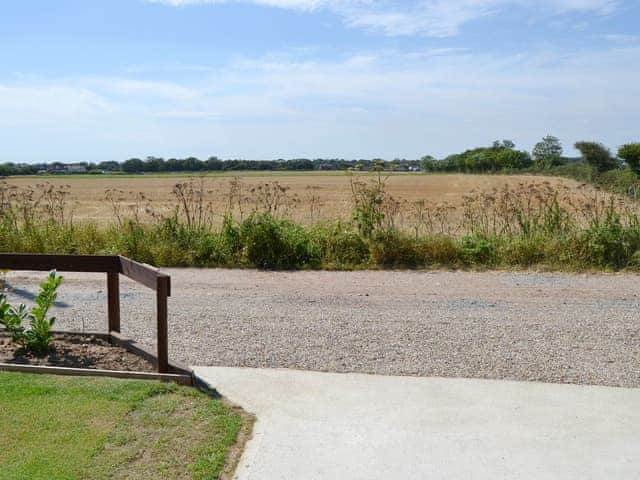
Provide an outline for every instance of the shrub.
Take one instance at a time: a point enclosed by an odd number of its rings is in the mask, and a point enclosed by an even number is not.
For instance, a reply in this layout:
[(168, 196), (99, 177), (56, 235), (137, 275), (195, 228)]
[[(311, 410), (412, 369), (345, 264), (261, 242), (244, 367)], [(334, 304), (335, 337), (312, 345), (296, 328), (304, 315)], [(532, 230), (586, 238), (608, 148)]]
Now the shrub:
[[(40, 355), (46, 353), (53, 339), (52, 328), (55, 322), (55, 317), (47, 318), (48, 311), (54, 303), (57, 297), (57, 290), (63, 282), (63, 277), (57, 276), (54, 270), (40, 286), (40, 291), (35, 300), (36, 304), (30, 311), (23, 303), (16, 307), (8, 303), (5, 295), (0, 295), (0, 324), (4, 326), (11, 336), (12, 341), (23, 347), (28, 351)], [(25, 321), (29, 321), (29, 327), (24, 326)]]
[(317, 265), (320, 259), (319, 253), (314, 247), (305, 229), (287, 220), (276, 219), (267, 213), (261, 214), (256, 213), (249, 216), (240, 226), (240, 236), (244, 249), (244, 254), (250, 263), (259, 268), (270, 269), (289, 269)]
[(636, 187), (638, 183), (638, 177), (631, 168), (618, 169), (610, 170), (599, 175), (596, 181), (599, 186), (608, 191), (624, 194), (629, 194), (633, 192), (634, 187)]
[(597, 266), (618, 269), (626, 267), (631, 261), (636, 252), (640, 249), (640, 230), (637, 225), (623, 225), (620, 215), (609, 208), (603, 221), (593, 222), (584, 232), (580, 240), (582, 258), (585, 263)]
[(416, 239), (416, 249), (418, 250), (421, 261), (425, 266), (447, 266), (454, 267), (459, 266), (462, 262), (461, 260), (463, 256), (462, 251), (454, 238), (450, 236), (439, 235), (430, 236)]
[(483, 237), (474, 235), (467, 236), (464, 236), (461, 240), (461, 244), (464, 262), (470, 265), (481, 265), (490, 266), (495, 264), (496, 256), (496, 251), (495, 242)]
[(500, 243), (497, 254), (500, 262), (507, 265), (516, 265), (525, 267), (529, 267), (544, 262), (547, 253), (545, 248), (545, 244), (547, 240), (546, 236), (539, 235), (533, 236), (524, 235), (513, 237), (501, 242)]
[(413, 239), (394, 230), (378, 231), (370, 242), (371, 258), (374, 263), (386, 267), (416, 267), (422, 262), (415, 242)]
[(362, 236), (349, 225), (338, 221), (335, 225), (320, 225), (315, 228), (311, 232), (322, 253), (322, 258), (324, 262), (337, 267), (349, 267), (367, 265), (370, 259), (370, 252), (368, 244)]

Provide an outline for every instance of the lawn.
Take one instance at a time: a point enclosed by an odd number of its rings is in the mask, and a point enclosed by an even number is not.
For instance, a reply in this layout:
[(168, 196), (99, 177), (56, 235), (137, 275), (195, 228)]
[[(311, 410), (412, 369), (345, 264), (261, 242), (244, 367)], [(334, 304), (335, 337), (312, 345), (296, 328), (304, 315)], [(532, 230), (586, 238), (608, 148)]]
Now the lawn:
[(217, 479), (225, 467), (226, 461), (245, 423), (243, 416), (224, 403), (194, 389), (161, 383), (97, 378), (61, 377), (0, 372), (0, 424), (2, 428), (0, 439), (0, 480), (44, 479), (48, 480), (97, 479)]

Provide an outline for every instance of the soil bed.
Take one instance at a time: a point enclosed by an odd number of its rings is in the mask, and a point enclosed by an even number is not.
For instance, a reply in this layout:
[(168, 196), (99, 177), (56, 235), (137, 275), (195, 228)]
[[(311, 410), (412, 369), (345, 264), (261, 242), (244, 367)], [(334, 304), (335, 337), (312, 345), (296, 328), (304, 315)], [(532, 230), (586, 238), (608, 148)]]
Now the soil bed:
[(144, 372), (155, 372), (154, 366), (148, 361), (134, 354), (121, 347), (110, 344), (107, 340), (91, 335), (78, 335), (56, 334), (54, 340), (48, 353), (43, 356), (37, 356), (27, 352), (22, 348), (17, 348), (7, 336), (0, 334), (0, 363), (80, 368)]

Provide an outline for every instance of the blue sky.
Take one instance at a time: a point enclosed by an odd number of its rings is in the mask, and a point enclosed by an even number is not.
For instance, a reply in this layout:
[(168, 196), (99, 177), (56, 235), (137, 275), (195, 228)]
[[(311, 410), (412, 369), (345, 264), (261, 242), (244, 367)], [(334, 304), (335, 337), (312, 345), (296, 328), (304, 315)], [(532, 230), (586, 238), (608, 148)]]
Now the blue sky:
[(547, 133), (559, 136), (567, 148), (577, 140), (598, 140), (613, 148), (630, 141), (640, 141), (640, 1), (616, 0), (27, 0), (4, 0), (0, 5), (0, 162), (121, 160), (134, 156), (187, 156), (259, 159), (284, 157), (417, 158), (428, 153), (438, 157), (507, 137), (526, 150)]

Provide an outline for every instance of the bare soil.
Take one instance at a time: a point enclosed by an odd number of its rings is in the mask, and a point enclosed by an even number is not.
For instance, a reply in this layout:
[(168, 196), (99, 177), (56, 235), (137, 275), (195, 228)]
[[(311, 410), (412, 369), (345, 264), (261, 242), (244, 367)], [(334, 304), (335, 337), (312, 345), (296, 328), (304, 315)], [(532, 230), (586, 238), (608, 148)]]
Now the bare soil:
[(150, 372), (154, 371), (153, 365), (146, 360), (132, 353), (121, 347), (112, 345), (107, 341), (92, 335), (72, 335), (62, 334), (57, 335), (48, 353), (43, 356), (37, 356), (26, 351), (22, 348), (16, 347), (7, 336), (0, 335), (0, 363), (4, 363), (64, 367), (127, 371)]

